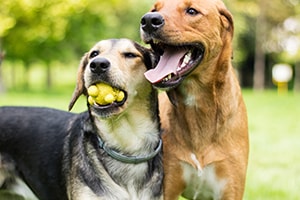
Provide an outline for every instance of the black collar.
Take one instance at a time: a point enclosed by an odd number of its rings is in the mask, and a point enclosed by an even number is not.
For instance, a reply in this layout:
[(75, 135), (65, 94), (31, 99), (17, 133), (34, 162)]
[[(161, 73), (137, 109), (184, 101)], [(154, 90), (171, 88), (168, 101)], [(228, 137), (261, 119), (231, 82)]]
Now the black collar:
[(153, 152), (146, 156), (130, 156), (124, 155), (106, 146), (105, 142), (97, 135), (99, 147), (103, 149), (108, 155), (117, 160), (124, 163), (133, 164), (137, 164), (148, 161), (149, 160), (155, 157), (160, 151), (162, 147), (162, 141), (160, 138), (158, 146), (156, 148)]

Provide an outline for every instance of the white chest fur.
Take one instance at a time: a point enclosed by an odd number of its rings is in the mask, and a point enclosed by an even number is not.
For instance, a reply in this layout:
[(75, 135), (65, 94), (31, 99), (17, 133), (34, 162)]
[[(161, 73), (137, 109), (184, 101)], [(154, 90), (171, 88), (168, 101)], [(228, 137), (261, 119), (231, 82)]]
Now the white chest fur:
[(226, 179), (220, 179), (216, 176), (215, 169), (213, 164), (208, 165), (203, 168), (201, 167), (201, 163), (197, 159), (195, 155), (196, 154), (191, 154), (191, 157), (194, 163), (197, 168), (195, 168), (187, 163), (182, 163), (183, 175), (184, 180), (187, 184), (187, 186), (185, 190), (182, 195), (187, 198), (195, 200), (198, 199), (206, 200), (207, 199), (212, 199), (217, 200), (221, 198), (224, 188), (226, 184)]

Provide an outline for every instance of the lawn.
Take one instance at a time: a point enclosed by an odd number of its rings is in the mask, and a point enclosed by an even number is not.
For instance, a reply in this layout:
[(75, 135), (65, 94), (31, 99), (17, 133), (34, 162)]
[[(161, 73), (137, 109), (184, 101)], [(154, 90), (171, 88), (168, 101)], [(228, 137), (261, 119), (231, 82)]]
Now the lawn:
[(248, 111), (250, 140), (250, 155), (248, 172), (246, 190), (244, 199), (251, 200), (253, 199), (258, 200), (295, 200), (300, 199), (299, 189), (300, 181), (300, 156), (299, 152), (300, 148), (300, 123), (299, 119), (300, 113), (300, 94), (293, 93), (279, 96), (273, 92), (256, 93), (250, 92), (244, 92), (244, 95)]
[[(300, 115), (300, 93), (289, 93), (281, 96), (277, 95), (276, 91), (256, 92), (245, 90), (243, 92), (248, 111), (250, 142), (250, 153), (246, 187), (244, 200), (295, 200), (300, 199), (299, 189), (300, 181), (300, 123), (299, 119)], [(27, 93), (19, 92), (11, 92), (5, 95), (0, 95), (0, 106), (5, 105), (17, 105), (46, 106), (66, 110), (73, 91), (71, 87), (57, 91), (41, 92), (31, 92)], [(85, 98), (80, 98), (74, 108), (74, 112), (79, 112), (85, 110)]]

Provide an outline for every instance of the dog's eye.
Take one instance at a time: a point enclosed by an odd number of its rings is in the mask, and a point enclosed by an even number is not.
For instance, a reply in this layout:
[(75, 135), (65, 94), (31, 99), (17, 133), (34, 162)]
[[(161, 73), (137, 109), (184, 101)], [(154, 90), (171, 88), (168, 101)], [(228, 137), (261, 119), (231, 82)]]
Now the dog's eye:
[(192, 8), (188, 8), (186, 11), (186, 13), (192, 16), (194, 16), (198, 14), (199, 13), (196, 9)]
[(95, 57), (99, 55), (99, 51), (92, 51), (90, 55), (90, 59), (91, 58)]
[(135, 53), (127, 52), (123, 54), (125, 58), (136, 58), (137, 56)]

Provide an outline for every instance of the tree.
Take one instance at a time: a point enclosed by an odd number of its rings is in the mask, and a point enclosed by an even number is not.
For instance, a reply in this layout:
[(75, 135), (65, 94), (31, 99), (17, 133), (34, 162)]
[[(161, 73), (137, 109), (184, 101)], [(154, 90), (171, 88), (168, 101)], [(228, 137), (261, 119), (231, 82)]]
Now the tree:
[(54, 57), (62, 54), (62, 52), (48, 50), (52, 47), (55, 47), (63, 40), (65, 27), (67, 23), (64, 19), (65, 15), (59, 12), (59, 9), (55, 9), (54, 7), (59, 5), (59, 1), (47, 1), (43, 0), (39, 1), (18, 1), (4, 1), (1, 7), (1, 13), (5, 18), (8, 24), (7, 26), (2, 28), (1, 35), (3, 47), (7, 53), (5, 58), (8, 60), (21, 60), (25, 67), (25, 71), (24, 75), (25, 79), (25, 88), (28, 84), (28, 70), (32, 63), (41, 60), (48, 64)]
[[(263, 0), (258, 0), (259, 9), (260, 11), (257, 19), (256, 34), (256, 51), (255, 55), (254, 76), (254, 89), (258, 90), (262, 90), (265, 85), (265, 79), (264, 77), (266, 60), (265, 62), (265, 54), (270, 53), (275, 53), (280, 54), (280, 52), (277, 52), (278, 47), (280, 46), (282, 41), (278, 40), (278, 38), (274, 41), (275, 38), (271, 35), (278, 31), (278, 27), (287, 19), (291, 16), (295, 15), (297, 6), (291, 1), (274, 1), (270, 4)], [(285, 51), (282, 48), (281, 51)]]
[(58, 61), (66, 63), (73, 59), (77, 59), (97, 41), (105, 38), (118, 37), (128, 37), (132, 39), (139, 40), (139, 22), (141, 15), (149, 9), (152, 2), (145, 2), (137, 0), (121, 1), (123, 0), (108, 0), (104, 1), (92, 0), (50, 0), (41, 0), (37, 1), (33, 0), (24, 1), (21, 0), (3, 1), (0, 10), (1, 23), (5, 25), (0, 27), (0, 39), (7, 54), (6, 59), (12, 61), (21, 60), (27, 70), (35, 62), (44, 63), (48, 72), (47, 85), (51, 85), (51, 66), (54, 61)]
[(0, 94), (3, 93), (4, 93), (5, 89), (5, 88), (4, 84), (2, 80), (3, 80), (2, 77), (2, 70), (1, 65), (4, 58), (4, 52), (1, 51), (1, 48), (0, 50)]
[(267, 37), (267, 30), (268, 30), (267, 26), (268, 26), (266, 18), (266, 12), (268, 4), (269, 3), (263, 0), (258, 0), (259, 13), (256, 21), (255, 42), (255, 46), (254, 75), (253, 80), (254, 78), (253, 85), (254, 89), (259, 90), (260, 90), (264, 89), (265, 79), (265, 53), (263, 49), (263, 44)]
[[(280, 1), (279, 0), (270, 2), (262, 0), (251, 0), (253, 1), (245, 0), (224, 0), (227, 5), (234, 15), (235, 23), (235, 38), (234, 42), (235, 50), (235, 61), (241, 71), (245, 71), (243, 79), (249, 80), (253, 78), (253, 83), (254, 88), (260, 90), (264, 88), (266, 84), (265, 76), (270, 76), (269, 63), (273, 63), (274, 58), (271, 54), (281, 58), (281, 62), (285, 61), (287, 60), (279, 55), (287, 51), (282, 46), (283, 41), (273, 35), (279, 35), (283, 32), (277, 32), (279, 31), (278, 27), (282, 26), (285, 20), (300, 13), (300, 8), (299, 1), (290, 0)], [(253, 75), (253, 77), (249, 77)]]

